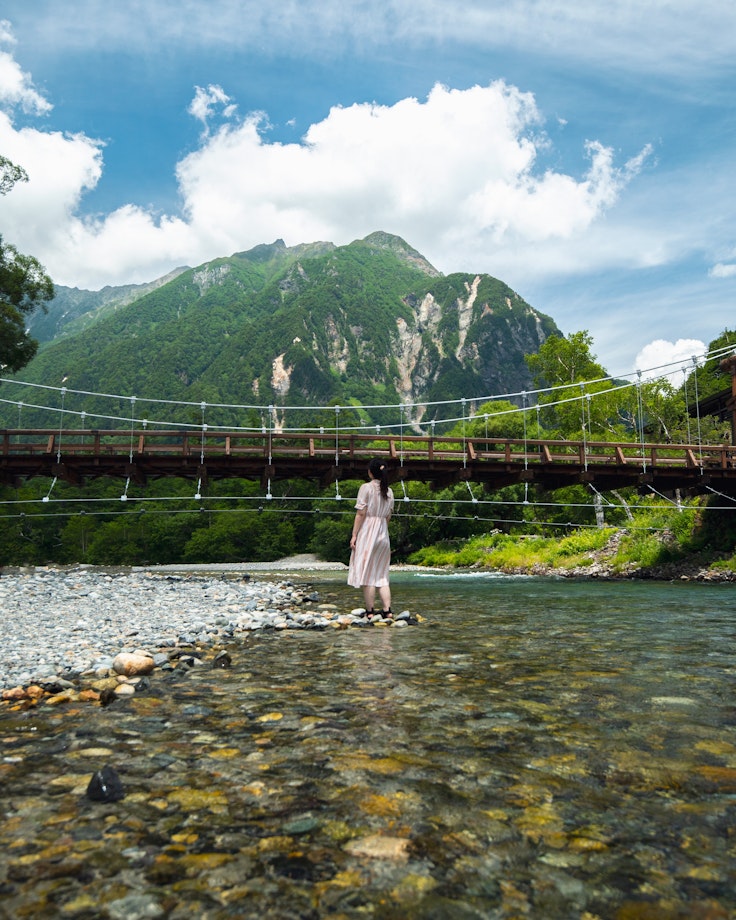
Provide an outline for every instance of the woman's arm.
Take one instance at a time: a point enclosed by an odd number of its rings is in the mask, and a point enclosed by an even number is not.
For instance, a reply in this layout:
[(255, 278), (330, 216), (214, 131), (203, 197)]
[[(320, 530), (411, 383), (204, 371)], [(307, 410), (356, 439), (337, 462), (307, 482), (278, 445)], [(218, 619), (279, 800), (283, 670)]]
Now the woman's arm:
[(350, 544), (350, 548), (354, 550), (357, 537), (363, 525), (366, 515), (366, 509), (361, 509), (356, 512)]

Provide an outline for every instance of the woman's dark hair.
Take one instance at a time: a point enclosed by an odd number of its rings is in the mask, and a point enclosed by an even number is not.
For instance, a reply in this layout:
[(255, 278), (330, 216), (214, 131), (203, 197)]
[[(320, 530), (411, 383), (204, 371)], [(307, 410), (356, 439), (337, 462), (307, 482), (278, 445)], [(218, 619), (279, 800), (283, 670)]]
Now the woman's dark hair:
[(379, 458), (373, 458), (368, 465), (368, 469), (373, 478), (379, 481), (381, 494), (384, 499), (388, 497), (388, 472), (384, 461)]

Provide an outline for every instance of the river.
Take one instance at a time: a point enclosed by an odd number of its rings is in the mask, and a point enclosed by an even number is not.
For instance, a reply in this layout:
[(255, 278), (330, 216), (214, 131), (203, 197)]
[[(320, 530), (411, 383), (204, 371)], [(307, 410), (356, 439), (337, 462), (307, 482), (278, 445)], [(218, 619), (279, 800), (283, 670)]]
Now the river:
[[(733, 585), (594, 581), (398, 572), (393, 575), (394, 609), (422, 614), (420, 626), (250, 634), (229, 648), (233, 666), (154, 674), (150, 689), (106, 708), (93, 704), (0, 713), (2, 812), (0, 819), (0, 916), (130, 920), (149, 918), (467, 918), (563, 920), (712, 920), (736, 916), (736, 597)], [(118, 771), (127, 794), (115, 803), (91, 802), (84, 794), (90, 774), (107, 763)], [(359, 601), (341, 575), (321, 571), (312, 582), (324, 600), (348, 609)]]

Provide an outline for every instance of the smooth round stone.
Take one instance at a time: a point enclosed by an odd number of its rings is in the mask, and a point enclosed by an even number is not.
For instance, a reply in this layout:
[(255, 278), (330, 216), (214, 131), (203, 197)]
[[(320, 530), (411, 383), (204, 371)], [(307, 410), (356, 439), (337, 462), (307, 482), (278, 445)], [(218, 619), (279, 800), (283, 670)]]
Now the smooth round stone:
[(148, 655), (132, 653), (119, 653), (113, 661), (113, 669), (119, 674), (127, 676), (133, 676), (149, 674), (155, 667), (154, 659)]

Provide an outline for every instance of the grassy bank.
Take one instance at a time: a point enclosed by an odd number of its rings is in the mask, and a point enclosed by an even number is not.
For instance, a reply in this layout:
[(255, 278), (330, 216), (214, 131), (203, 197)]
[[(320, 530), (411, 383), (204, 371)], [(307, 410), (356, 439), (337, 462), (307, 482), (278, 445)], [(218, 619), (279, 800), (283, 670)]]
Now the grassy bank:
[(427, 566), (472, 567), (514, 573), (577, 575), (603, 577), (652, 577), (703, 576), (729, 578), (736, 577), (736, 543), (732, 513), (719, 508), (709, 509), (700, 499), (679, 507), (660, 499), (644, 503), (633, 515), (626, 526), (582, 527), (574, 529), (539, 527), (537, 533), (504, 533), (495, 531), (458, 543), (440, 543), (420, 550), (409, 557), (408, 563)]

